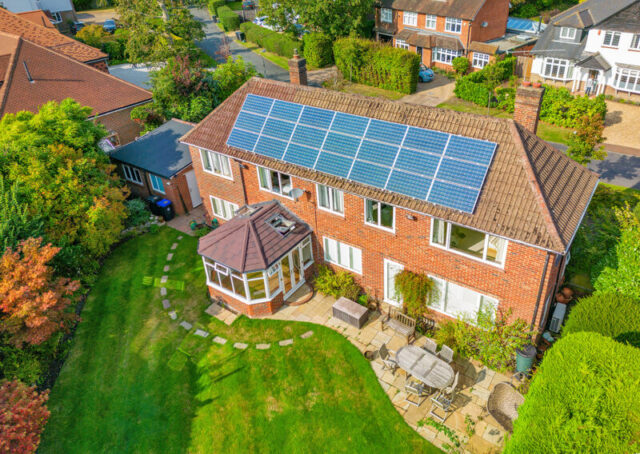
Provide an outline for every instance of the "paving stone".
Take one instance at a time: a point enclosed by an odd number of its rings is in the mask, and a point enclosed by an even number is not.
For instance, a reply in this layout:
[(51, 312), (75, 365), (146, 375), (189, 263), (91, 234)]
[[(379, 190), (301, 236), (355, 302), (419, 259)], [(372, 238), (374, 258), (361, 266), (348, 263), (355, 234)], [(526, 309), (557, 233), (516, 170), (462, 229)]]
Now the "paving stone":
[(167, 294), (167, 289), (164, 287), (163, 286), (160, 290), (161, 297), (162, 296), (166, 296)]
[(216, 335), (213, 339), (213, 341), (221, 345), (222, 345), (226, 344), (227, 340), (227, 339), (217, 336)]
[(261, 343), (256, 345), (256, 349), (261, 350), (266, 350), (270, 348), (271, 344), (269, 343)]
[(208, 337), (210, 333), (206, 331), (200, 329), (196, 329), (195, 333), (193, 333), (197, 336), (203, 337), (204, 338)]
[(175, 250), (177, 248), (178, 244), (179, 243), (173, 243), (171, 247), (171, 250)]
[(177, 240), (180, 240), (184, 237), (181, 235), (177, 237)]
[(170, 317), (172, 320), (176, 320), (177, 319), (177, 315), (176, 311), (172, 311), (168, 313)]
[(168, 309), (171, 305), (169, 300), (168, 299), (164, 299), (162, 302), (163, 307), (164, 309)]
[(293, 339), (287, 339), (285, 340), (279, 341), (279, 345), (282, 346), (287, 346), (293, 344)]
[(164, 265), (163, 272), (168, 272), (170, 270), (170, 266), (169, 265), (166, 265), (165, 267)]
[(171, 261), (173, 257), (174, 254), (173, 253), (169, 253), (167, 256), (167, 261)]
[(386, 392), (390, 387), (390, 385), (389, 384), (384, 382), (380, 380), (378, 380), (380, 385), (383, 389)]
[(180, 321), (180, 326), (187, 330), (190, 330), (192, 328), (192, 324), (188, 322), (184, 321), (182, 321), (181, 323)]
[(504, 436), (504, 432), (496, 427), (489, 424), (483, 433), (482, 438), (490, 443), (498, 445), (502, 443)]
[(301, 338), (304, 339), (311, 337), (314, 334), (313, 331), (310, 330), (300, 335)]
[(161, 278), (160, 283), (166, 283), (168, 281), (168, 277), (167, 275), (163, 275)]
[(249, 345), (245, 343), (241, 343), (237, 342), (238, 343), (234, 343), (233, 347), (237, 349), (239, 349), (243, 350), (247, 348), (248, 346)]

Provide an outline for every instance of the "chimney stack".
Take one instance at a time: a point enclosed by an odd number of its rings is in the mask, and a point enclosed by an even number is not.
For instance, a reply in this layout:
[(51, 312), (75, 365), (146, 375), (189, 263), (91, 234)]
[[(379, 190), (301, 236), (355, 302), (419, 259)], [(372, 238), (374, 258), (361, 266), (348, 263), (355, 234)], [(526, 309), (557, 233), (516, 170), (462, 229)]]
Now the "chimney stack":
[(530, 131), (536, 134), (543, 95), (544, 91), (544, 87), (534, 87), (522, 85), (517, 88), (514, 106), (514, 120), (521, 125)]
[(307, 80), (306, 59), (300, 57), (298, 53), (297, 49), (294, 49), (293, 58), (288, 61), (289, 69), (290, 83), (298, 85), (307, 85)]

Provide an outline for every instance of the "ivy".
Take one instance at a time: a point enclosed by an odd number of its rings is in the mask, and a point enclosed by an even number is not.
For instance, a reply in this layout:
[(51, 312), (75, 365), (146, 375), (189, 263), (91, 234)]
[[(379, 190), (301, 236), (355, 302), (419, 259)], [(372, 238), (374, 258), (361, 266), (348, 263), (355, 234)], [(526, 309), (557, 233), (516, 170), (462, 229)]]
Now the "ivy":
[(435, 287), (434, 282), (430, 277), (422, 273), (417, 273), (407, 270), (403, 270), (395, 276), (395, 282), (394, 287), (396, 292), (403, 298), (404, 308), (408, 315), (414, 318), (418, 318), (423, 316), (427, 310), (427, 302), (431, 295)]

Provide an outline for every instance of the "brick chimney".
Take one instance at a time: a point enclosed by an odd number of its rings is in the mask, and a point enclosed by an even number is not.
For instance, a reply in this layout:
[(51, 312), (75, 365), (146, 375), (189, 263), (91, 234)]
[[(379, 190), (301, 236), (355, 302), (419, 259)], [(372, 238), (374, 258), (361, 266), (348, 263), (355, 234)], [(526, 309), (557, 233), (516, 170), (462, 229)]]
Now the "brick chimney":
[(517, 89), (515, 98), (514, 113), (514, 120), (527, 129), (535, 134), (536, 134), (544, 89), (543, 87), (534, 87), (521, 85)]
[(307, 80), (306, 59), (300, 57), (298, 53), (297, 49), (294, 49), (293, 58), (288, 61), (290, 79), (290, 83), (298, 85), (308, 85)]

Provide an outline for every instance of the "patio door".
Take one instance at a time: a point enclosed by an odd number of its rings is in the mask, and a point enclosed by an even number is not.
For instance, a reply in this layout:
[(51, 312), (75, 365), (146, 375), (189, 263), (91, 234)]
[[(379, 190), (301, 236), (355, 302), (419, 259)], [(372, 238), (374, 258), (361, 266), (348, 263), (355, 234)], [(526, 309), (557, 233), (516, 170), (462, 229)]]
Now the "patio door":
[(285, 298), (295, 291), (304, 281), (303, 264), (299, 248), (297, 247), (282, 257), (280, 264), (280, 284), (284, 294)]
[(384, 259), (383, 263), (384, 267), (384, 301), (387, 303), (398, 307), (402, 305), (402, 300), (395, 290), (395, 276), (404, 269), (404, 266), (390, 260)]

